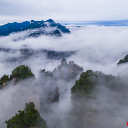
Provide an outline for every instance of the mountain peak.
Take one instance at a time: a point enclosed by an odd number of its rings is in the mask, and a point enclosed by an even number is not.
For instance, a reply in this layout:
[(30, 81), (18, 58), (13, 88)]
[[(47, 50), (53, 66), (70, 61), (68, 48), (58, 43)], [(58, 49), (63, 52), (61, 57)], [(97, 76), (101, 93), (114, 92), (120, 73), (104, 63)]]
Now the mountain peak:
[(51, 19), (47, 19), (49, 20), (46, 20), (46, 22), (51, 22), (49, 23), (55, 22)]

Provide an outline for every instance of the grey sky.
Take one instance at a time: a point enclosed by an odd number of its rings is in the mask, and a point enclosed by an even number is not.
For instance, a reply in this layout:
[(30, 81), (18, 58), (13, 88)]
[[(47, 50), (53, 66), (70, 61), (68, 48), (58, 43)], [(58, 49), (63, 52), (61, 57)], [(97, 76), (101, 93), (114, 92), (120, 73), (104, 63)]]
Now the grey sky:
[(11, 21), (9, 22), (17, 21), (21, 22), (21, 21), (34, 19), (35, 20), (45, 20), (51, 18), (55, 20), (56, 21), (80, 21), (99, 20), (117, 20), (128, 19), (128, 0), (30, 0), (20, 0), (22, 1), (16, 0), (0, 0), (0, 24), (5, 23)]

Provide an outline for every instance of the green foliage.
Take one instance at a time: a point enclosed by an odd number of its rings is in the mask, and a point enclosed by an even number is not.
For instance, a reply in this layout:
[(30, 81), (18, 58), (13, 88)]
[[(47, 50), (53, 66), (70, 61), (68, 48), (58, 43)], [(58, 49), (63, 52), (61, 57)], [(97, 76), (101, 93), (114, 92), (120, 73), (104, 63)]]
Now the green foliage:
[(93, 72), (92, 70), (88, 70), (88, 71), (81, 73), (79, 80), (77, 80), (75, 84), (71, 89), (71, 93), (77, 95), (77, 97), (80, 97), (87, 94), (91, 93), (91, 92), (94, 87), (94, 78), (98, 76), (94, 73)]
[(47, 128), (47, 124), (46, 123), (43, 119), (42, 117), (41, 119), (39, 112), (33, 107), (35, 107), (34, 103), (30, 102), (29, 105), (27, 102), (25, 106), (26, 106), (24, 111), (20, 111), (19, 109), (18, 114), (16, 112), (15, 116), (14, 116), (7, 121), (4, 122), (7, 124), (7, 128), (27, 128), (37, 126), (41, 128)]
[(96, 71), (96, 72), (91, 71), (93, 70), (88, 70), (85, 72), (81, 73), (79, 80), (77, 80), (75, 84), (71, 89), (71, 93), (74, 94), (75, 94), (75, 98), (78, 97), (85, 96), (87, 94), (91, 94), (92, 90), (94, 89), (95, 85), (100, 85), (104, 86), (103, 85), (107, 87), (107, 88), (111, 90), (116, 91), (120, 90), (123, 87), (121, 86), (122, 84), (125, 85), (125, 83), (118, 77), (116, 77), (112, 75), (111, 74), (107, 75), (101, 72)]
[[(81, 74), (79, 80), (77, 80), (75, 84), (71, 89), (71, 94), (72, 92), (71, 98), (72, 106), (72, 110), (71, 112), (74, 118), (73, 120), (74, 122), (74, 127), (81, 128), (87, 127), (91, 128), (95, 127), (96, 120), (99, 113), (99, 112), (96, 106), (99, 103), (97, 102), (91, 102), (93, 101), (97, 101), (97, 98), (99, 98), (100, 91), (107, 90), (112, 90), (109, 92), (113, 92), (115, 91), (116, 93), (119, 92), (119, 94), (123, 93), (128, 89), (126, 79), (123, 79), (123, 80), (119, 77), (114, 76), (110, 74), (107, 75), (101, 72), (94, 72), (90, 70), (87, 71), (82, 73)], [(101, 87), (104, 86), (103, 88)], [(91, 118), (91, 122), (90, 120)], [(76, 121), (77, 119), (77, 123)]]
[(117, 64), (125, 63), (125, 60), (122, 59), (120, 60), (119, 61)]
[(3, 75), (3, 76), (0, 80), (3, 84), (4, 81), (5, 83), (9, 81), (9, 75), (5, 75), (7, 74)]
[(10, 74), (10, 79), (17, 78), (19, 79), (23, 79), (28, 78), (33, 76), (34, 78), (34, 74), (30, 71), (32, 70), (27, 66), (23, 65), (21, 65), (19, 66), (13, 70), (11, 76)]
[(9, 75), (5, 75), (7, 74), (3, 75), (3, 76), (0, 80), (0, 81), (5, 82), (9, 81)]
[(5, 75), (7, 74), (3, 75), (3, 76), (0, 80), (0, 88), (3, 88), (6, 84), (7, 86), (7, 82), (8, 83), (10, 79), (9, 80), (9, 75)]
[[(92, 119), (91, 115), (93, 111), (94, 112), (96, 110), (90, 110), (92, 111), (89, 110), (87, 104), (88, 104), (87, 102), (89, 98), (93, 99), (95, 98), (95, 94), (92, 93), (93, 89), (94, 89), (95, 85), (98, 81), (98, 77), (92, 70), (88, 70), (85, 72), (81, 73), (79, 80), (77, 80), (75, 84), (71, 89), (71, 93), (72, 93), (71, 97), (72, 105), (72, 113), (74, 117), (74, 121), (74, 127), (81, 128), (85, 127), (85, 121), (88, 128), (88, 124), (90, 124), (90, 128), (92, 125), (88, 120), (89, 115)], [(78, 120), (78, 122), (75, 121), (76, 120)]]
[(120, 64), (128, 62), (128, 53), (122, 60), (121, 58), (117, 64)]
[(127, 82), (123, 80), (118, 76), (114, 76), (110, 74), (107, 75), (101, 72), (96, 71), (95, 73), (98, 77), (99, 81), (98, 80), (98, 84), (101, 84), (105, 86), (109, 89), (113, 91), (121, 91), (122, 89), (122, 85), (124, 89), (127, 85), (126, 84)]

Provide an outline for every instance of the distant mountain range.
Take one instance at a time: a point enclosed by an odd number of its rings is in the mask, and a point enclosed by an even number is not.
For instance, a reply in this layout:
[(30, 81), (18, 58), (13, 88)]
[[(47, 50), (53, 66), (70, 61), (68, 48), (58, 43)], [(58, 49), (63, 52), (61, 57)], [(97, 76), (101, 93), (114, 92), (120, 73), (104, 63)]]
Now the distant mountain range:
[(18, 63), (24, 62), (25, 61), (31, 58), (32, 57), (37, 57), (42, 56), (42, 54), (46, 56), (48, 60), (49, 59), (61, 59), (69, 57), (77, 52), (75, 51), (55, 51), (51, 50), (41, 49), (36, 50), (25, 47), (24, 47), (20, 49), (1, 48), (0, 47), (0, 52), (2, 52), (8, 54), (8, 55), (12, 53), (14, 54), (19, 51), (20, 51), (20, 56), (18, 57), (7, 57), (6, 59), (6, 56), (3, 62)]
[[(33, 30), (30, 34), (29, 37), (37, 37), (41, 35), (49, 35), (62, 36), (61, 33), (70, 33), (69, 29), (68, 29), (64, 26), (58, 23), (56, 23), (51, 19), (45, 21), (41, 20), (43, 21), (37, 21), (31, 20), (31, 22), (27, 21), (21, 23), (13, 22), (15, 23), (10, 23), (0, 26), (0, 36), (7, 36), (12, 33), (19, 32), (27, 30), (30, 30), (37, 29), (37, 30), (33, 32)], [(48, 29), (46, 28), (53, 28), (53, 30), (49, 31), (45, 31)]]
[[(0, 37), (7, 36), (12, 33), (16, 33), (20, 32), (27, 31), (25, 37), (19, 37), (13, 40), (13, 41), (17, 41), (23, 39), (33, 37), (37, 37), (43, 35), (48, 35), (52, 36), (61, 37), (63, 32), (69, 34), (70, 33), (69, 29), (68, 29), (64, 26), (58, 23), (56, 23), (51, 19), (44, 21), (37, 21), (31, 20), (31, 22), (27, 21), (20, 23), (15, 22), (13, 23), (9, 23), (2, 26), (0, 26)], [(20, 51), (20, 54), (22, 54), (18, 57), (13, 57), (5, 58), (4, 62), (5, 61), (10, 62), (21, 62), (29, 59), (30, 57), (35, 56), (37, 57), (43, 54), (49, 59), (61, 59), (66, 58), (70, 56), (76, 52), (74, 51), (63, 51), (65, 52), (48, 50), (41, 48), (43, 49), (33, 50), (35, 49), (30, 49), (26, 47), (24, 47), (20, 49), (13, 49), (0, 47), (0, 52), (3, 52), (8, 54), (18, 52), (16, 51)]]
[(128, 20), (111, 20), (107, 21), (88, 21), (74, 22), (64, 22), (60, 24), (67, 25), (73, 25), (77, 26), (82, 25), (91, 25), (104, 26), (128, 26)]

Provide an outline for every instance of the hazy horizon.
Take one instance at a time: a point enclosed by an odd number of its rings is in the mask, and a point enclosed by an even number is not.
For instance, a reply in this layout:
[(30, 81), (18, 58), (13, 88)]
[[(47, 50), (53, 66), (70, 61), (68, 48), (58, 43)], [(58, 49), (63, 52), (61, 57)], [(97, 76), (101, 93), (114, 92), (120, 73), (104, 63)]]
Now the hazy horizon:
[[(59, 21), (54, 21), (63, 25), (98, 25), (102, 26), (100, 25), (107, 26), (128, 26), (128, 20), (124, 19), (126, 20), (102, 20), (98, 21), (100, 20), (94, 21), (61, 21), (57, 20)], [(25, 21), (11, 21), (1, 22), (0, 20), (0, 26), (4, 25), (8, 23), (15, 23), (13, 22), (21, 23)], [(31, 21), (32, 20), (28, 21), (31, 22)], [(34, 20), (37, 21), (39, 20)]]

